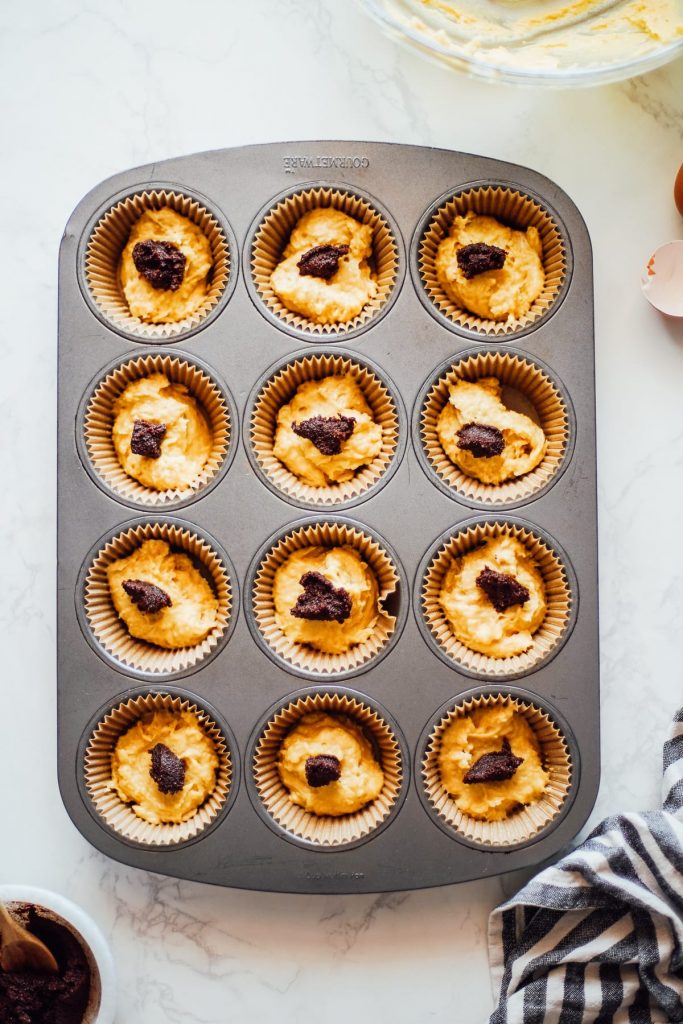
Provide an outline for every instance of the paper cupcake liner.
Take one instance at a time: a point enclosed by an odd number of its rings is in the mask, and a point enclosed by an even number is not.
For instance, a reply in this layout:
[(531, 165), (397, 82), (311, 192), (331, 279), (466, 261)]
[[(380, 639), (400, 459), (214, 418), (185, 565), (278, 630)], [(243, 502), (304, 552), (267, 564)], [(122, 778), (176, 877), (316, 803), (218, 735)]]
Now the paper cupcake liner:
[[(196, 200), (179, 192), (163, 189), (139, 192), (121, 199), (104, 214), (94, 228), (86, 246), (84, 264), (85, 279), (93, 299), (102, 314), (114, 327), (148, 341), (159, 341), (175, 337), (197, 327), (218, 303), (227, 285), (230, 274), (230, 255), (227, 237), (217, 218)], [(146, 323), (131, 314), (120, 284), (119, 275), (120, 258), (134, 223), (149, 209), (160, 209), (168, 206), (201, 228), (210, 243), (213, 257), (213, 266), (207, 294), (201, 306), (190, 316), (176, 323), (160, 324)]]
[[(106, 487), (125, 500), (146, 506), (164, 506), (192, 496), (203, 490), (219, 471), (227, 454), (231, 433), (230, 411), (224, 394), (219, 387), (203, 369), (178, 355), (158, 352), (135, 357), (114, 367), (99, 382), (90, 395), (83, 418), (83, 437), (88, 458), (97, 475)], [(130, 383), (156, 373), (163, 373), (172, 383), (184, 385), (192, 397), (197, 401), (211, 428), (213, 439), (213, 446), (207, 462), (196, 478), (187, 487), (159, 490), (145, 486), (127, 474), (120, 463), (113, 443), (112, 430), (115, 418), (113, 410), (114, 403)]]
[[(440, 547), (429, 563), (421, 585), (420, 604), (423, 619), (437, 648), (457, 665), (469, 673), (477, 676), (498, 678), (522, 675), (531, 671), (552, 654), (567, 635), (572, 615), (574, 598), (565, 566), (556, 552), (541, 536), (525, 526), (511, 522), (477, 522), (454, 535)], [(545, 617), (532, 639), (532, 645), (526, 652), (506, 658), (495, 658), (472, 650), (455, 637), (439, 601), (439, 596), (444, 577), (453, 560), (473, 550), (488, 540), (502, 535), (509, 535), (524, 544), (540, 572), (545, 584), (547, 609)]]
[[(231, 757), (224, 735), (208, 713), (187, 698), (163, 693), (150, 693), (123, 701), (108, 712), (97, 725), (89, 739), (84, 758), (84, 777), (86, 790), (97, 812), (109, 828), (127, 840), (150, 846), (167, 846), (179, 844), (195, 837), (212, 823), (223, 807), (228, 796), (232, 775)], [(118, 739), (143, 716), (161, 710), (176, 712), (189, 711), (196, 716), (204, 731), (212, 741), (219, 760), (215, 789), (189, 820), (181, 823), (151, 824), (136, 815), (131, 805), (122, 801), (113, 786), (111, 760)]]
[[(279, 200), (264, 217), (254, 235), (251, 250), (251, 271), (256, 293), (271, 314), (291, 328), (317, 336), (352, 332), (362, 326), (378, 314), (387, 302), (398, 277), (399, 265), (399, 253), (397, 241), (387, 220), (369, 201), (354, 193), (331, 187), (320, 187), (300, 191)], [(288, 309), (275, 294), (270, 281), (271, 274), (280, 261), (292, 230), (300, 218), (310, 210), (322, 207), (338, 210), (373, 228), (373, 253), (370, 261), (378, 286), (377, 294), (356, 317), (345, 323), (319, 324)]]
[[(430, 804), (438, 816), (458, 834), (472, 842), (491, 847), (512, 846), (528, 841), (548, 826), (559, 814), (568, 796), (572, 777), (572, 764), (567, 744), (561, 732), (545, 711), (518, 698), (498, 694), (478, 696), (465, 701), (446, 713), (434, 728), (429, 738), (422, 763), (422, 783)], [(549, 782), (540, 799), (532, 804), (519, 808), (502, 821), (490, 822), (474, 818), (462, 812), (442, 784), (438, 762), (441, 743), (445, 730), (455, 719), (476, 709), (495, 705), (510, 705), (526, 718), (539, 743), (544, 767), (549, 774)]]
[[(418, 244), (418, 266), (421, 280), (427, 294), (439, 312), (459, 327), (488, 336), (507, 335), (525, 329), (540, 319), (551, 307), (559, 296), (566, 276), (568, 263), (566, 246), (558, 225), (551, 214), (536, 200), (511, 187), (499, 186), (479, 186), (466, 189), (452, 197), (435, 212)], [(446, 237), (455, 218), (471, 211), (483, 215), (489, 215), (520, 231), (534, 225), (538, 229), (542, 244), (542, 260), (545, 273), (545, 283), (541, 293), (525, 316), (507, 321), (499, 321), (483, 319), (454, 303), (441, 286), (436, 271), (435, 260), (440, 242)]]
[[(161, 675), (183, 671), (200, 662), (212, 652), (227, 629), (231, 615), (232, 595), (231, 581), (227, 568), (208, 542), (181, 525), (154, 522), (132, 526), (113, 537), (100, 550), (87, 570), (84, 584), (83, 601), (86, 621), (94, 638), (102, 649), (124, 666), (149, 673)], [(131, 636), (116, 610), (112, 600), (107, 575), (107, 567), (113, 562), (128, 555), (148, 539), (160, 539), (166, 541), (172, 549), (184, 551), (200, 567), (211, 581), (218, 603), (217, 624), (202, 642), (191, 647), (165, 649)]]
[[(420, 413), (420, 441), (429, 466), (440, 480), (466, 501), (489, 506), (496, 506), (525, 501), (546, 487), (557, 474), (566, 456), (570, 439), (570, 418), (565, 400), (558, 387), (548, 374), (530, 358), (514, 352), (485, 351), (463, 356), (434, 382), (427, 394)], [(484, 483), (466, 474), (452, 462), (442, 447), (437, 432), (439, 416), (449, 400), (449, 387), (459, 380), (476, 381), (485, 377), (497, 377), (502, 384), (504, 403), (529, 416), (543, 428), (547, 442), (546, 454), (534, 469), (520, 477), (498, 484)]]
[[(399, 416), (396, 401), (382, 379), (366, 365), (348, 356), (321, 353), (299, 358), (282, 367), (264, 384), (255, 400), (250, 422), (250, 438), (253, 454), (260, 470), (279, 492), (303, 505), (337, 505), (355, 500), (377, 484), (388, 468), (396, 454), (399, 441)], [(322, 487), (313, 487), (303, 482), (274, 455), (273, 447), (279, 409), (293, 398), (298, 387), (305, 382), (334, 375), (350, 375), (359, 386), (372, 411), (373, 419), (382, 427), (382, 446), (380, 452), (369, 464), (358, 469), (351, 480)]]
[[(350, 695), (333, 693), (317, 693), (304, 696), (284, 706), (269, 720), (256, 745), (252, 768), (256, 789), (265, 809), (275, 822), (293, 836), (306, 842), (328, 847), (344, 845), (358, 841), (379, 827), (390, 814), (400, 795), (403, 773), (400, 746), (392, 730), (377, 711)], [(371, 741), (384, 773), (384, 786), (378, 797), (357, 812), (337, 817), (311, 813), (293, 803), (279, 775), (277, 763), (280, 747), (286, 735), (303, 716), (312, 712), (324, 712), (353, 719), (362, 727)]]
[[(254, 621), (267, 649), (297, 669), (319, 675), (331, 675), (355, 670), (376, 657), (389, 642), (396, 628), (397, 619), (383, 608), (389, 595), (398, 593), (399, 575), (390, 557), (377, 540), (354, 526), (336, 522), (323, 522), (293, 529), (274, 544), (261, 561), (254, 576), (251, 599), (251, 610)], [(325, 653), (288, 638), (277, 623), (273, 595), (273, 583), (276, 571), (293, 552), (311, 546), (333, 547), (338, 546), (350, 546), (355, 548), (376, 576), (378, 582), (380, 614), (371, 636), (367, 641), (352, 646), (348, 651), (338, 654)]]

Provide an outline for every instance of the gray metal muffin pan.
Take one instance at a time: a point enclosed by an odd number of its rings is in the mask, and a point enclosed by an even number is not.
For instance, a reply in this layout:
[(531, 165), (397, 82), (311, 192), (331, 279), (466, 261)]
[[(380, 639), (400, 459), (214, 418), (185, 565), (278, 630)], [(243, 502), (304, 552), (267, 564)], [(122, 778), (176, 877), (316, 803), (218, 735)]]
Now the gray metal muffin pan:
[[(590, 814), (599, 784), (599, 673), (592, 257), (589, 236), (578, 209), (555, 183), (528, 168), (480, 157), (424, 147), (360, 142), (291, 142), (196, 154), (126, 171), (98, 185), (77, 205), (61, 244), (59, 278), (58, 647), (59, 781), (64, 803), (77, 828), (97, 849), (127, 864), (178, 877), (242, 888), (313, 893), (379, 892), (447, 884), (531, 866), (567, 847)], [(230, 226), (231, 268), (228, 299), (199, 327), (157, 347), (197, 359), (227, 385), (235, 407), (229, 466), (217, 482), (175, 512), (164, 506), (159, 515), (179, 519), (214, 537), (229, 556), (237, 599), (228, 640), (212, 658), (170, 678), (127, 669), (96, 647), (81, 614), (83, 565), (96, 543), (133, 518), (160, 518), (99, 485), (77, 440), (83, 396), (106, 367), (150, 349), (150, 344), (111, 327), (86, 299), (81, 259), (95, 216), (123, 194), (147, 190), (158, 182), (200, 197)], [(414, 595), (420, 584), (418, 568), (438, 537), (479, 516), (522, 519), (557, 541), (570, 563), (575, 588), (574, 625), (549, 659), (521, 679), (474, 679), (437, 654), (423, 636)], [(551, 485), (510, 512), (466, 504), (436, 485), (420, 461), (412, 413), (420, 390), (443, 363), (474, 347), (482, 350), (509, 345), (547, 365), (570, 399), (575, 427), (570, 454)], [(326, 519), (329, 514), (360, 523), (387, 540), (403, 567), (399, 598), (401, 632), (384, 658), (373, 660), (350, 678), (309, 676), (266, 654), (249, 627), (248, 569), (267, 539), (302, 519)], [(304, 509), (265, 485), (249, 458), (246, 411), (255, 384), (274, 363), (315, 350), (344, 351), (377, 366), (398, 389), (403, 405), (398, 465), (352, 508)], [(301, 844), (265, 816), (252, 780), (248, 751), (271, 710), (302, 689), (351, 691), (384, 709), (396, 727), (405, 758), (403, 791), (390, 821), (357, 844), (328, 848)], [(94, 721), (123, 697), (146, 690), (188, 693), (224, 723), (236, 772), (227, 812), (190, 842), (172, 848), (145, 848), (122, 839), (99, 818), (83, 785), (83, 751)], [(572, 787), (562, 812), (540, 836), (511, 849), (473, 846), (437, 819), (421, 792), (420, 767), (425, 743), (436, 714), (468, 693), (516, 693), (546, 709), (564, 731), (573, 761)], [(419, 227), (439, 199), (474, 181), (507, 184), (538, 197), (556, 215), (573, 265), (560, 298), (538, 326), (491, 340), (457, 328), (429, 309), (416, 272)], [(385, 310), (358, 331), (305, 337), (265, 313), (249, 283), (249, 240), (257, 215), (284, 191), (328, 182), (381, 203), (396, 231), (401, 263), (395, 290)]]

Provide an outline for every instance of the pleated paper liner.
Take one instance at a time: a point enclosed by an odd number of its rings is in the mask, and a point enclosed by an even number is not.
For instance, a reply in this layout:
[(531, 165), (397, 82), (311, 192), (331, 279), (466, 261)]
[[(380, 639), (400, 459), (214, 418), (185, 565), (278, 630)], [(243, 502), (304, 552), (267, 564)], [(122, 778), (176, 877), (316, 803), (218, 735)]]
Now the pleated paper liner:
[[(436, 475), (458, 495), (470, 501), (492, 506), (518, 502), (528, 499), (548, 485), (560, 468), (566, 455), (570, 437), (570, 420), (564, 398), (549, 375), (530, 359), (518, 353), (497, 351), (482, 351), (460, 359), (444, 374), (439, 377), (428, 392), (420, 414), (420, 440), (429, 464)], [(459, 380), (474, 382), (485, 377), (497, 377), (503, 386), (502, 400), (507, 406), (532, 418), (544, 431), (547, 443), (545, 455), (534, 469), (520, 477), (497, 484), (484, 483), (466, 474), (450, 460), (440, 443), (437, 430), (439, 417), (449, 400), (449, 387)]]
[[(398, 591), (399, 576), (388, 554), (374, 538), (349, 524), (325, 521), (294, 529), (277, 541), (263, 559), (255, 574), (251, 601), (254, 620), (268, 647), (277, 655), (299, 670), (331, 675), (356, 669), (378, 655), (389, 641), (396, 627), (396, 618), (385, 610), (384, 605), (387, 598)], [(294, 551), (314, 546), (329, 547), (346, 546), (354, 547), (375, 575), (378, 583), (380, 613), (372, 634), (367, 641), (352, 646), (348, 651), (338, 654), (325, 653), (288, 638), (277, 623), (273, 595), (273, 583), (276, 571)]]
[[(104, 484), (123, 498), (143, 505), (162, 506), (200, 492), (212, 479), (220, 469), (228, 450), (231, 430), (230, 413), (224, 394), (207, 373), (198, 366), (179, 356), (159, 352), (135, 357), (112, 369), (96, 386), (86, 407), (83, 425), (84, 440), (89, 459)], [(184, 385), (195, 400), (211, 429), (213, 444), (208, 460), (199, 474), (188, 486), (162, 490), (145, 486), (127, 474), (120, 464), (113, 442), (112, 431), (115, 417), (113, 409), (114, 403), (130, 383), (157, 373), (163, 373), (172, 383)]]
[[(422, 765), (422, 783), (430, 803), (437, 815), (458, 834), (471, 841), (489, 847), (513, 846), (528, 841), (547, 827), (560, 812), (569, 792), (572, 774), (572, 765), (567, 744), (561, 732), (545, 711), (532, 704), (510, 696), (500, 694), (478, 696), (465, 701), (446, 713), (433, 730), (427, 745)], [(460, 810), (456, 802), (443, 786), (438, 763), (441, 744), (445, 730), (457, 718), (477, 709), (496, 705), (509, 705), (524, 716), (534, 733), (540, 747), (543, 766), (549, 774), (549, 783), (538, 801), (515, 810), (502, 821), (490, 822), (472, 817)]]
[[(259, 467), (275, 487), (285, 495), (305, 504), (318, 505), (335, 505), (355, 499), (375, 485), (388, 468), (396, 452), (399, 438), (399, 420), (397, 406), (387, 386), (371, 369), (359, 362), (346, 356), (330, 354), (315, 354), (292, 362), (277, 371), (263, 387), (256, 399), (251, 417), (250, 434), (252, 449)], [(372, 411), (373, 419), (382, 427), (382, 446), (380, 452), (368, 465), (360, 467), (351, 480), (322, 487), (314, 487), (303, 482), (275, 456), (273, 449), (279, 409), (293, 398), (297, 389), (302, 383), (335, 375), (350, 375), (359, 386)]]
[[(398, 276), (399, 254), (397, 242), (387, 221), (368, 201), (352, 193), (329, 187), (321, 187), (300, 191), (281, 199), (266, 215), (254, 235), (251, 254), (251, 271), (257, 294), (270, 312), (290, 327), (315, 335), (339, 334), (357, 329), (374, 317), (387, 302)], [(319, 324), (288, 309), (275, 294), (270, 281), (271, 274), (280, 261), (292, 230), (303, 215), (313, 209), (330, 207), (339, 210), (364, 224), (369, 224), (373, 231), (373, 251), (370, 265), (378, 285), (377, 294), (354, 319), (343, 323)]]
[[(175, 337), (198, 326), (217, 304), (228, 283), (231, 257), (225, 232), (214, 215), (196, 200), (179, 192), (162, 189), (138, 192), (120, 200), (103, 215), (95, 227), (87, 244), (85, 255), (85, 278), (93, 298), (102, 313), (115, 327), (149, 341), (158, 341)], [(176, 323), (154, 324), (145, 322), (131, 314), (120, 283), (119, 274), (120, 258), (134, 223), (149, 209), (157, 210), (168, 206), (201, 228), (210, 243), (213, 259), (213, 269), (209, 276), (209, 287), (202, 305), (190, 316)]]
[[(559, 295), (567, 272), (567, 254), (564, 240), (557, 224), (549, 212), (538, 201), (510, 187), (498, 186), (481, 186), (465, 190), (453, 196), (436, 211), (418, 245), (418, 266), (423, 286), (437, 309), (457, 326), (489, 336), (506, 335), (530, 326), (548, 311)], [(545, 273), (545, 282), (541, 293), (523, 317), (502, 321), (484, 319), (459, 306), (447, 295), (438, 279), (435, 262), (440, 242), (448, 235), (455, 218), (470, 211), (483, 215), (490, 215), (514, 229), (523, 230), (533, 225), (538, 229), (542, 245), (542, 261)]]
[[(435, 554), (426, 570), (421, 589), (421, 613), (435, 643), (455, 664), (476, 675), (497, 678), (529, 672), (542, 661), (546, 660), (561, 642), (568, 629), (572, 612), (573, 596), (565, 567), (556, 552), (540, 536), (524, 526), (505, 522), (478, 522), (453, 535)], [(547, 609), (545, 617), (532, 639), (532, 645), (526, 652), (506, 658), (495, 658), (470, 649), (455, 636), (439, 601), (440, 590), (446, 573), (454, 560), (470, 552), (488, 540), (502, 535), (511, 535), (525, 546), (540, 572), (545, 584)]]
[[(164, 693), (152, 693), (126, 700), (109, 711), (96, 726), (86, 748), (84, 768), (85, 786), (95, 808), (108, 827), (121, 836), (131, 841), (151, 846), (170, 846), (192, 839), (212, 823), (225, 803), (230, 787), (232, 772), (230, 753), (221, 729), (206, 712), (189, 699)], [(152, 824), (137, 816), (129, 803), (122, 802), (113, 785), (111, 761), (116, 744), (120, 737), (139, 720), (160, 710), (172, 711), (177, 714), (188, 711), (195, 715), (202, 729), (212, 742), (219, 761), (214, 790), (188, 820), (180, 823)]]
[[(206, 540), (180, 525), (153, 522), (128, 528), (108, 541), (95, 557), (86, 574), (83, 599), (86, 619), (94, 637), (104, 650), (125, 666), (150, 673), (166, 674), (185, 670), (198, 663), (211, 653), (228, 627), (231, 614), (231, 583), (227, 568)], [(193, 646), (174, 649), (166, 649), (133, 637), (118, 614), (112, 601), (107, 575), (107, 567), (116, 560), (127, 556), (145, 541), (152, 539), (165, 540), (172, 549), (181, 551), (190, 556), (211, 583), (218, 602), (217, 624), (202, 642)]]
[[(282, 708), (269, 721), (256, 745), (252, 768), (257, 791), (266, 810), (277, 823), (294, 837), (323, 846), (340, 846), (357, 841), (375, 830), (389, 815), (400, 794), (403, 771), (399, 744), (393, 732), (377, 711), (350, 695), (315, 693), (300, 698)], [(377, 798), (356, 812), (337, 817), (313, 814), (293, 803), (280, 777), (277, 764), (280, 747), (286, 735), (303, 716), (313, 712), (323, 712), (352, 719), (361, 726), (371, 742), (384, 773), (384, 787)]]

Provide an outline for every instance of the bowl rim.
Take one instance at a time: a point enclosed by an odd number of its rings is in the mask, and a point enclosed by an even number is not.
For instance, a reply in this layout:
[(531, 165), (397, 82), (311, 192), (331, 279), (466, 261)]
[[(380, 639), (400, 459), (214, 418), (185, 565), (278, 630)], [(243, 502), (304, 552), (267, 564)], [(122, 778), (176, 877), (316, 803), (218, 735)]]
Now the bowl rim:
[(381, 0), (355, 0), (361, 9), (371, 18), (390, 36), (404, 46), (418, 52), (433, 63), (462, 71), (477, 79), (497, 83), (503, 82), (525, 86), (548, 86), (552, 88), (585, 87), (614, 83), (642, 75), (674, 60), (683, 50), (683, 39), (674, 39), (645, 54), (633, 59), (620, 59), (610, 64), (564, 69), (545, 69), (537, 71), (522, 70), (506, 64), (496, 65), (484, 60), (477, 60), (464, 53), (455, 53), (448, 47), (402, 23), (389, 12)]

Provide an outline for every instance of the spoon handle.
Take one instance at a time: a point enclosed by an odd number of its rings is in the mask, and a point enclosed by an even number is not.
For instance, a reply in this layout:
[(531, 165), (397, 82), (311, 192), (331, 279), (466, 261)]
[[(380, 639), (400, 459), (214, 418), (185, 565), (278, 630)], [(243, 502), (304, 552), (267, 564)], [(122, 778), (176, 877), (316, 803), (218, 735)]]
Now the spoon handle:
[(16, 931), (16, 923), (6, 908), (4, 904), (0, 903), (0, 937), (3, 942), (7, 941), (15, 935)]

